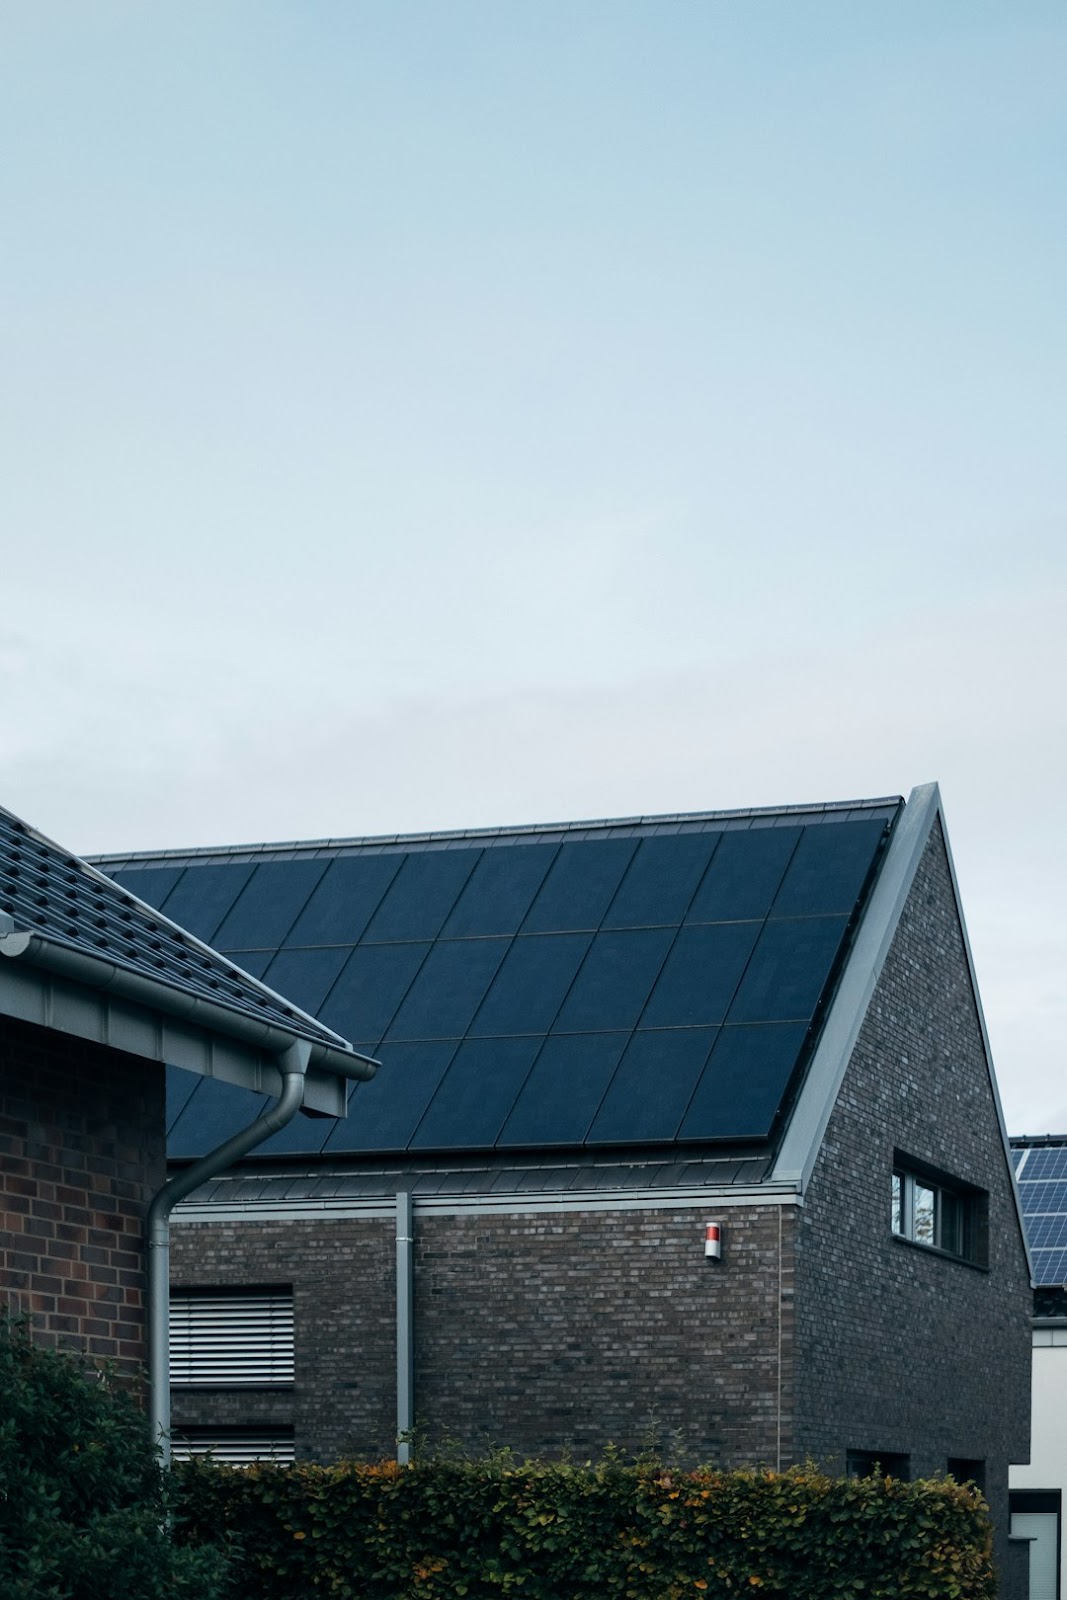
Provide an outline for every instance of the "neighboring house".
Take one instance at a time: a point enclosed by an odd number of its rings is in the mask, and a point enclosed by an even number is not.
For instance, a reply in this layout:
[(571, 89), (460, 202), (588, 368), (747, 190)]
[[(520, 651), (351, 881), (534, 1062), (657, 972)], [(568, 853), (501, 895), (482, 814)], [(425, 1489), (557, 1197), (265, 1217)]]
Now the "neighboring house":
[(1067, 1136), (1045, 1135), (1012, 1138), (1018, 1186), (1028, 1233), (1034, 1276), (1033, 1327), (1032, 1446), (1030, 1464), (1011, 1468), (1012, 1531), (1031, 1540), (1031, 1600), (1058, 1600), (1067, 1589), (1067, 1558), (1063, 1538), (1063, 1498), (1067, 1483)]
[[(192, 1086), (203, 1078), (238, 1095), (261, 1089), (277, 1094), (291, 1076), (291, 1102), (332, 1118), (344, 1114), (347, 1081), (369, 1069), (345, 1041), (286, 1002), (95, 870), (0, 809), (0, 1312), (27, 1316), (37, 1340), (112, 1361), (128, 1376), (140, 1375), (149, 1357), (149, 1316), (146, 1304), (146, 1225), (151, 1205), (165, 1184), (165, 1063)], [(155, 1209), (157, 1243), (165, 1252), (167, 1196)], [(165, 1342), (155, 1352), (165, 1361)]]
[[(234, 1456), (272, 1449), (315, 1457), (393, 1452), (399, 1431), (526, 1452), (637, 1450), (646, 1442), (727, 1466), (817, 1460), (837, 1472), (952, 1473), (982, 1484), (994, 1509), (1007, 1595), (1020, 1592), (1006, 1543), (1008, 1464), (1028, 1459), (1030, 1275), (1007, 1145), (936, 785), (908, 799), (519, 829), (111, 857), (103, 869), (383, 1061), (378, 1077), (354, 1090), (346, 1124), (292, 1124), (229, 1175), (202, 1186), (175, 1216), (175, 1331), (184, 1352), (174, 1416), (188, 1440), (224, 1444)], [(178, 1170), (250, 1113), (237, 1089), (173, 1082), (169, 1153)], [(719, 1230), (720, 1256), (705, 1253), (708, 1224)]]

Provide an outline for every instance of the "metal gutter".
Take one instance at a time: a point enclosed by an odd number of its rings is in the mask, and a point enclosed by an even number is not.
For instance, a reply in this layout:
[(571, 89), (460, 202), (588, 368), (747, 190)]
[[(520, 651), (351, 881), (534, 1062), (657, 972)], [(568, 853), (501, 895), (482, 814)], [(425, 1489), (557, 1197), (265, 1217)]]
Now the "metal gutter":
[(203, 1027), (206, 1031), (240, 1040), (244, 1044), (275, 1054), (282, 1054), (295, 1038), (306, 1038), (310, 1048), (310, 1063), (347, 1079), (364, 1080), (374, 1077), (376, 1063), (352, 1050), (338, 1035), (337, 1045), (302, 1033), (298, 1024), (291, 1031), (274, 1022), (258, 1019), (175, 986), (131, 971), (111, 961), (98, 958), (36, 932), (17, 930), (0, 933), (0, 953), (84, 984), (98, 992), (113, 993), (160, 1012)]

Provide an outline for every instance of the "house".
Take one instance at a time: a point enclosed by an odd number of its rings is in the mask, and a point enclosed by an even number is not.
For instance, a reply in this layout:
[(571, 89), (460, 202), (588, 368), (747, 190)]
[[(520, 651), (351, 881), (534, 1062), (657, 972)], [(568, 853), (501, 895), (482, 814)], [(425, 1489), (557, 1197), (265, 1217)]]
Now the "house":
[[(834, 1472), (952, 1473), (981, 1483), (994, 1508), (1006, 1593), (1019, 1592), (1007, 1545), (1008, 1464), (1028, 1459), (1030, 1276), (1016, 1190), (937, 786), (909, 798), (458, 833), (107, 857), (103, 870), (383, 1062), (377, 1077), (353, 1089), (346, 1123), (293, 1123), (228, 1174), (201, 1186), (174, 1214), (175, 1427), (190, 1443), (321, 1457), (406, 1452), (406, 1434), (580, 1456), (647, 1443), (726, 1466), (817, 1460)], [(178, 1171), (250, 1113), (240, 1089), (186, 1079), (172, 1083), (169, 1156)]]
[[(150, 1367), (154, 1420), (165, 1429), (168, 1216), (186, 1178), (165, 1184), (165, 1068), (193, 1085), (202, 1079), (236, 1093), (279, 1096), (281, 1109), (238, 1136), (242, 1150), (300, 1108), (332, 1120), (344, 1115), (348, 1082), (374, 1071), (344, 1040), (288, 1003), (96, 871), (4, 810), (0, 814), (0, 1310), (28, 1317), (38, 1340), (112, 1362), (129, 1378)], [(204, 1178), (222, 1166), (218, 1159), (198, 1169)]]
[(1010, 1474), (1012, 1525), (1015, 1534), (1030, 1539), (1031, 1600), (1057, 1600), (1067, 1587), (1067, 1557), (1062, 1538), (1063, 1497), (1067, 1482), (1067, 1136), (1045, 1135), (1012, 1138), (1016, 1175), (1029, 1239), (1034, 1278), (1033, 1311), (1032, 1449), (1029, 1465), (1013, 1466)]

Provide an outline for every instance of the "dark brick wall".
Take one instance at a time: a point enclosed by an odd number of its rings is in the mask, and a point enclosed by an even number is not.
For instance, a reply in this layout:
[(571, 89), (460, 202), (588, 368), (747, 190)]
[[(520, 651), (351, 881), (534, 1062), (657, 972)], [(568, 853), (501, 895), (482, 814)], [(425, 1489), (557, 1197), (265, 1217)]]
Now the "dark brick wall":
[(171, 1223), (171, 1277), (173, 1287), (236, 1287), (255, 1283), (293, 1286), (297, 1380), (294, 1389), (172, 1390), (172, 1419), (175, 1426), (285, 1423), (294, 1426), (298, 1454), (324, 1460), (353, 1455), (377, 1458), (395, 1451), (395, 1229), (391, 1220), (345, 1219), (331, 1222)]
[[(1000, 1131), (994, 1107), (941, 834), (929, 842), (855, 1050), (806, 1196), (797, 1256), (797, 1451), (842, 1471), (846, 1449), (911, 1453), (913, 1474), (943, 1473), (949, 1456), (986, 1459), (988, 1492), (1002, 1531), (1006, 1528), (1007, 1464), (1029, 1458), (1030, 1293)], [(890, 1235), (890, 1187), (894, 1148), (989, 1192), (989, 1271), (982, 1271), (896, 1240)]]
[(11, 1312), (29, 1314), (38, 1340), (117, 1362), (128, 1373), (140, 1372), (144, 1359), (144, 1219), (151, 1196), (164, 1180), (164, 1075), (161, 1066), (11, 1019), (0, 1018), (0, 1297)]
[[(791, 1356), (793, 1208), (751, 1206), (709, 1212), (724, 1220), (724, 1260), (704, 1262), (704, 1210), (608, 1211), (521, 1215), (415, 1214), (416, 1413), (420, 1432), (476, 1450), (504, 1444), (521, 1453), (597, 1453), (610, 1442), (632, 1452), (652, 1441), (668, 1451), (728, 1465), (774, 1461), (791, 1447), (793, 1373)], [(294, 1284), (297, 1358), (296, 1391), (174, 1392), (175, 1423), (292, 1421), (299, 1451), (325, 1460), (347, 1452), (375, 1456), (393, 1452), (395, 1423), (395, 1234), (392, 1220), (337, 1219), (311, 1222), (176, 1223), (172, 1233), (173, 1282), (184, 1287), (265, 1282)]]

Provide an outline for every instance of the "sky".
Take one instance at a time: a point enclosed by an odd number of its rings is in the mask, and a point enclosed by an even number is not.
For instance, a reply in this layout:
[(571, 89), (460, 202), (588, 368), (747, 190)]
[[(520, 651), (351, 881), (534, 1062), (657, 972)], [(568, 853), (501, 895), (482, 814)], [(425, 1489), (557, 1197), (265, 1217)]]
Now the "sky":
[(759, 0), (33, 0), (0, 0), (0, 803), (81, 854), (769, 805), (897, 794), (939, 780), (1009, 1129), (1067, 1132), (1067, 870), (1064, 847), (1067, 548), (1067, 10), (1061, 0)]

